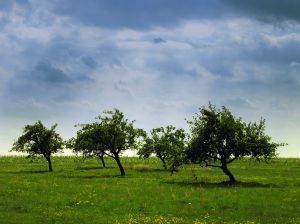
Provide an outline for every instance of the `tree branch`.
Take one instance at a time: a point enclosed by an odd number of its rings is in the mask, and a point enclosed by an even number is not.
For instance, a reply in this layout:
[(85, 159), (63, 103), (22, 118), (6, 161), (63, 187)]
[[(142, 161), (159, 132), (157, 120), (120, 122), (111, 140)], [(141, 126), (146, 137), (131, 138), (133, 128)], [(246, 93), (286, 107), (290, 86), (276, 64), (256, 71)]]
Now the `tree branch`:
[(115, 157), (105, 152), (104, 153), (104, 154), (114, 159), (115, 159)]
[(118, 155), (122, 150), (122, 147), (118, 148), (116, 151)]
[(228, 164), (232, 162), (238, 158), (239, 157), (235, 157), (233, 158), (228, 161), (225, 162)]

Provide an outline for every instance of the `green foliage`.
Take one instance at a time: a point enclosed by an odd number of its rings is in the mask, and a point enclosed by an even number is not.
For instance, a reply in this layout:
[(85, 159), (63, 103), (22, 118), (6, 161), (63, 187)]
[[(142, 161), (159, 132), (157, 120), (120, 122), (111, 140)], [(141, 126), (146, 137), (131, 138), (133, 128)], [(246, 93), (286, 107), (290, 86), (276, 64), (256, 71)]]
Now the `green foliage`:
[(182, 162), (184, 154), (183, 155), (185, 145), (186, 135), (184, 129), (177, 129), (173, 126), (169, 125), (169, 126), (152, 129), (149, 136), (145, 137), (145, 141), (142, 147), (139, 149), (138, 154), (141, 157), (148, 158), (152, 153), (161, 160), (163, 164), (164, 169), (169, 168), (173, 173), (176, 169)]
[(20, 136), (17, 141), (14, 142), (13, 146), (12, 151), (23, 152), (28, 153), (30, 157), (41, 155), (48, 161), (49, 167), (49, 171), (52, 171), (51, 155), (60, 151), (61, 151), (64, 145), (64, 142), (60, 136), (60, 135), (55, 132), (55, 128), (57, 127), (57, 124), (53, 125), (49, 130), (43, 125), (41, 121), (39, 121), (32, 125), (26, 125), (23, 130), (23, 135)]
[(191, 121), (188, 121), (191, 131), (191, 139), (189, 147), (187, 151), (187, 157), (193, 162), (199, 163), (206, 166), (218, 167), (222, 169), (227, 176), (229, 177), (231, 182), (235, 182), (235, 179), (227, 167), (227, 165), (237, 159), (245, 157), (250, 157), (257, 160), (268, 160), (275, 157), (277, 147), (284, 145), (271, 142), (271, 138), (265, 134), (265, 120), (261, 119), (258, 123), (244, 123), (241, 118), (234, 117), (230, 111), (225, 107), (218, 109), (210, 103), (207, 108), (205, 107), (200, 108), (199, 114), (196, 114)]
[(111, 156), (115, 156), (129, 149), (133, 149), (137, 148), (139, 143), (139, 139), (143, 133), (143, 130), (134, 128), (134, 121), (129, 122), (129, 120), (124, 117), (124, 114), (117, 109), (110, 111), (104, 111), (104, 115), (100, 115), (96, 118), (99, 120), (95, 123), (100, 126), (99, 129), (101, 129), (101, 136), (102, 147), (106, 149), (106, 153), (110, 153)]
[(139, 138), (144, 134), (144, 130), (133, 128), (134, 121), (129, 122), (124, 116), (124, 114), (117, 109), (110, 111), (104, 111), (103, 115), (99, 115), (94, 123), (88, 124), (84, 124), (78, 125), (82, 128), (77, 132), (77, 137), (70, 140), (68, 146), (76, 152), (83, 152), (84, 155), (96, 155), (101, 156), (106, 155), (114, 159), (117, 163), (120, 169), (121, 175), (124, 176), (125, 172), (120, 160), (120, 156), (125, 150), (138, 148), (139, 142)]
[(77, 131), (77, 134), (76, 138), (72, 138), (68, 141), (67, 146), (68, 148), (72, 149), (76, 153), (82, 153), (84, 157), (94, 157), (92, 156), (98, 157), (102, 162), (104, 168), (105, 166), (104, 159), (104, 155), (105, 149), (103, 143), (102, 137), (103, 137), (101, 124), (97, 123), (93, 123), (91, 124), (87, 124), (77, 125), (81, 127), (81, 129)]

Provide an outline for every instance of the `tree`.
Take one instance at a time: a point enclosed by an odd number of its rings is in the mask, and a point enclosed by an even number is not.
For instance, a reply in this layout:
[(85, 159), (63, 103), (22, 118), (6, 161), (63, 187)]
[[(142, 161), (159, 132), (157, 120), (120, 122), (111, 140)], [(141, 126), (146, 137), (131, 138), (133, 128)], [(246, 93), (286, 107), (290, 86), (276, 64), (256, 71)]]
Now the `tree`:
[(102, 131), (101, 127), (102, 126), (97, 123), (92, 123), (94, 124), (85, 124), (77, 125), (75, 126), (80, 126), (81, 128), (77, 133), (77, 134), (76, 138), (71, 138), (68, 142), (67, 147), (71, 149), (73, 149), (74, 152), (79, 153), (77, 152), (82, 152), (83, 156), (86, 157), (91, 157), (95, 156), (98, 157), (100, 162), (101, 162), (103, 167), (105, 167), (104, 154), (105, 149), (102, 147), (104, 147), (101, 140), (102, 136)]
[(228, 164), (229, 164), (238, 159), (245, 157), (249, 157), (260, 161), (263, 160), (268, 160), (276, 156), (276, 148), (285, 145), (271, 142), (271, 138), (265, 134), (265, 120), (261, 119), (258, 123), (244, 123), (241, 118), (234, 117), (230, 111), (225, 107), (218, 109), (209, 102), (208, 108), (204, 107), (200, 108), (199, 113), (194, 116), (192, 120), (188, 121), (191, 131), (191, 140), (187, 152), (187, 158), (193, 162), (196, 162), (206, 166), (221, 168), (224, 173), (229, 177), (229, 181), (232, 183), (236, 182), (235, 178), (228, 168)]
[(125, 171), (121, 163), (120, 159), (120, 155), (125, 151), (129, 149), (135, 149), (139, 142), (139, 138), (144, 132), (143, 130), (134, 128), (134, 121), (129, 122), (124, 116), (124, 114), (117, 109), (110, 111), (104, 111), (104, 115), (100, 115), (97, 117), (97, 121), (91, 124), (85, 124), (81, 125), (82, 129), (77, 134), (77, 138), (74, 145), (76, 150), (83, 150), (89, 153), (97, 151), (114, 159), (119, 167), (121, 175), (125, 177)]
[(55, 128), (57, 127), (57, 124), (53, 125), (49, 130), (43, 125), (41, 121), (39, 121), (32, 125), (26, 125), (23, 130), (23, 135), (20, 136), (17, 141), (14, 142), (13, 146), (12, 151), (23, 152), (28, 153), (30, 158), (38, 155), (42, 155), (48, 161), (49, 172), (53, 172), (51, 160), (51, 155), (54, 153), (60, 152), (64, 146), (64, 142), (60, 136), (60, 135), (55, 132)]
[(169, 125), (169, 126), (152, 129), (150, 133), (150, 138), (149, 136), (145, 137), (145, 140), (143, 145), (138, 152), (141, 157), (148, 158), (152, 154), (154, 154), (162, 161), (164, 169), (167, 170), (169, 164), (171, 171), (176, 171), (177, 164), (181, 164), (182, 152), (184, 151), (186, 135), (184, 129), (177, 129), (173, 126)]

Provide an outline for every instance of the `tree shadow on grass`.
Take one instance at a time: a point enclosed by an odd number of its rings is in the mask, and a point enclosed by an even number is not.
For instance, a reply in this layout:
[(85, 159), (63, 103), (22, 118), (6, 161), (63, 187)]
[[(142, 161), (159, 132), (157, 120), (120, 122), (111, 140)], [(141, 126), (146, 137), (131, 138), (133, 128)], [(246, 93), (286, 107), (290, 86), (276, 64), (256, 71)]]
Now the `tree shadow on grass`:
[(218, 183), (212, 182), (196, 182), (178, 181), (163, 181), (160, 183), (165, 184), (173, 184), (181, 186), (189, 186), (201, 188), (279, 188), (279, 186), (275, 184), (269, 184), (254, 182), (241, 182), (231, 183), (226, 181), (222, 182), (216, 182)]
[(127, 174), (126, 176), (117, 175), (111, 174), (113, 175), (105, 174), (101, 175), (102, 174), (98, 175), (58, 175), (56, 176), (60, 178), (71, 179), (94, 179), (111, 178), (125, 178), (130, 176), (132, 176)]
[(109, 169), (113, 169), (113, 167), (105, 167), (95, 166), (92, 166), (88, 167), (79, 167), (75, 169), (78, 170), (102, 170)]
[(19, 171), (9, 171), (6, 173), (17, 174), (37, 174), (48, 173), (52, 173), (47, 170), (21, 170)]
[(151, 172), (160, 173), (168, 173), (168, 171), (164, 169), (156, 168), (133, 168), (131, 169), (139, 172), (146, 173), (150, 172), (151, 174)]

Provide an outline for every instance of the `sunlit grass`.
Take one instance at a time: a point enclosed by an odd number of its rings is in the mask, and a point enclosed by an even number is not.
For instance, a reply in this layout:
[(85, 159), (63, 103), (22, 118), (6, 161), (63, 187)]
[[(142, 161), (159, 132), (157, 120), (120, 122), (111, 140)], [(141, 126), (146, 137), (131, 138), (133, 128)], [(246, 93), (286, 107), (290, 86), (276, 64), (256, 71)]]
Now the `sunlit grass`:
[(135, 158), (122, 158), (126, 173), (126, 177), (120, 177), (118, 168), (112, 160), (107, 160), (107, 168), (102, 168), (96, 159), (84, 159), (73, 157), (53, 157), (53, 164), (54, 172), (48, 174), (46, 161), (39, 159), (30, 161), (22, 157), (0, 157), (0, 223), (161, 223), (268, 223), (300, 223), (300, 159), (278, 159), (267, 164), (248, 161), (240, 161), (233, 163), (230, 168), (240, 182), (234, 186), (228, 186), (224, 181), (228, 180), (222, 171), (214, 168), (202, 168), (197, 165), (191, 165), (183, 167), (180, 172), (173, 175), (163, 170), (159, 160), (152, 158), (146, 160)]

